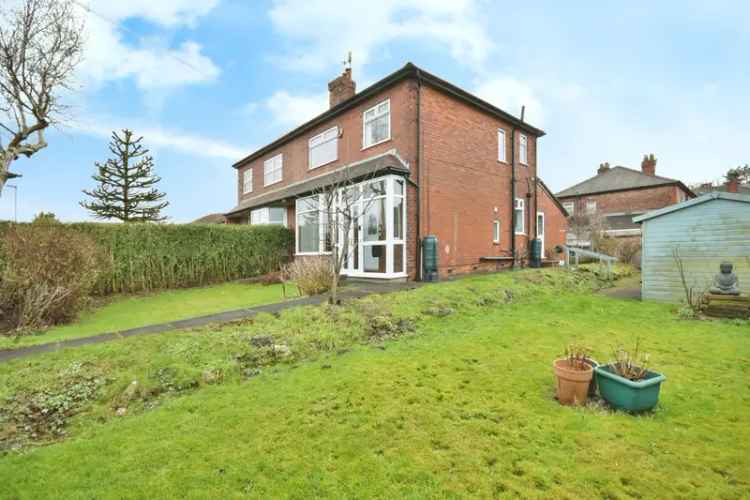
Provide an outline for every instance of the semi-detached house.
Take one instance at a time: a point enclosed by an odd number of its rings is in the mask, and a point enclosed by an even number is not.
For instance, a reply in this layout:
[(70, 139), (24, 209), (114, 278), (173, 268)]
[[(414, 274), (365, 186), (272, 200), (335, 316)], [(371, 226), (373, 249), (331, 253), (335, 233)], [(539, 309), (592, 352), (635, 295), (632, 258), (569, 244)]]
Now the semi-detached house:
[(527, 263), (531, 239), (540, 238), (546, 261), (557, 262), (555, 247), (565, 242), (566, 212), (537, 175), (538, 141), (545, 132), (410, 63), (357, 94), (350, 68), (329, 83), (330, 109), (236, 163), (238, 202), (226, 215), (231, 223), (284, 224), (295, 232), (295, 257), (326, 254), (331, 248), (316, 193), (346, 172), (348, 180), (361, 181), (357, 186), (365, 213), (357, 220), (350, 239), (353, 243), (343, 272), (348, 276), (392, 279), (421, 277), (421, 242), (427, 234), (437, 237), (440, 275), (502, 268)]

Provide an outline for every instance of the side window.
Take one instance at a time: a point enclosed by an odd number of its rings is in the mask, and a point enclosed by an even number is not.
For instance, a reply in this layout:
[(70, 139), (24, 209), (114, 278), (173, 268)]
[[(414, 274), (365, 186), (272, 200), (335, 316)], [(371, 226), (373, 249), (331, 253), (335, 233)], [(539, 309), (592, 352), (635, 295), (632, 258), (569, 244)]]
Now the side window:
[(525, 234), (525, 200), (521, 198), (516, 198), (514, 205), (514, 230), (515, 234)]
[(498, 129), (498, 161), (506, 162), (506, 135), (504, 129)]
[(569, 216), (573, 216), (575, 211), (575, 203), (573, 202), (566, 202), (564, 203), (563, 204), (563, 208), (567, 211)]
[(501, 225), (499, 220), (494, 220), (493, 223), (493, 243), (498, 244), (500, 243), (501, 231)]
[(253, 191), (253, 168), (249, 168), (243, 172), (243, 194), (247, 194)]
[(526, 135), (520, 133), (519, 142), (519, 159), (520, 163), (524, 165), (528, 165), (528, 139)]

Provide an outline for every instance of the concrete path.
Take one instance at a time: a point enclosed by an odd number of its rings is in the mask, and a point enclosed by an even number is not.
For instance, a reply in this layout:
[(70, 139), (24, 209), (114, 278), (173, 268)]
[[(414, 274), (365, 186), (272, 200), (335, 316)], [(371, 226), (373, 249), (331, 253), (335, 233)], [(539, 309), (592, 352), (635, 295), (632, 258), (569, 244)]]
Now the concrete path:
[[(0, 363), (5, 362), (38, 354), (57, 351), (62, 349), (102, 343), (130, 337), (155, 334), (161, 334), (183, 329), (205, 326), (211, 324), (235, 321), (249, 318), (259, 313), (274, 313), (294, 307), (320, 304), (329, 299), (327, 295), (295, 299), (277, 303), (243, 309), (234, 310), (159, 324), (151, 325), (115, 332), (25, 347), (13, 350), (0, 351)], [(341, 300), (351, 300), (373, 294), (389, 293), (404, 290), (417, 288), (421, 284), (414, 282), (388, 283), (366, 282), (356, 282), (348, 285), (342, 289), (339, 295)]]

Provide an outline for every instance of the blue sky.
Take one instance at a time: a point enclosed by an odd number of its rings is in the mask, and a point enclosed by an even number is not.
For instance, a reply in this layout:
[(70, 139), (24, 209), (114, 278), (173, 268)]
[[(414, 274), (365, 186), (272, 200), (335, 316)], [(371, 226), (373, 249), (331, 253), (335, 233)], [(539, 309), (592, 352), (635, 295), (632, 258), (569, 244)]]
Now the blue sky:
[[(78, 72), (78, 91), (65, 97), (72, 106), (70, 124), (48, 134), (49, 147), (32, 158), (19, 160), (12, 168), (25, 176), (17, 180), (19, 219), (27, 220), (40, 211), (52, 211), (65, 220), (86, 220), (89, 216), (78, 206), (83, 188), (92, 188), (93, 162), (106, 160), (110, 130), (127, 127), (144, 136), (171, 204), (166, 211), (173, 222), (187, 222), (207, 213), (228, 210), (236, 201), (234, 161), (327, 108), (326, 83), (340, 72), (347, 51), (353, 50), (354, 76), (360, 89), (411, 61), (515, 114), (526, 104), (528, 121), (548, 131), (539, 146), (539, 173), (554, 191), (593, 175), (600, 162), (637, 167), (644, 152), (657, 154), (657, 173), (690, 183), (718, 179), (730, 167), (750, 162), (750, 27), (750, 3), (725, 1), (633, 2), (616, 6), (607, 2), (496, 2), (476, 0), (384, 0), (372, 1), (284, 0), (273, 2), (218, 0), (132, 0), (126, 1), (81, 0), (88, 30), (85, 60)], [(13, 217), (13, 192), (7, 189), (0, 200), (0, 220)]]

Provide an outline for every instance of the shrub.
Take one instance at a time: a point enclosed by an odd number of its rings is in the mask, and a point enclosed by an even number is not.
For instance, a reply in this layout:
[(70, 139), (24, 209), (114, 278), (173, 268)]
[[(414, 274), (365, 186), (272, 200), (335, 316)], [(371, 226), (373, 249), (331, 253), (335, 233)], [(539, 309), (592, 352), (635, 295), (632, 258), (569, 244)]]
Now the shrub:
[[(288, 260), (293, 234), (282, 226), (272, 226), (132, 223), (128, 224), (77, 223), (62, 225), (74, 233), (84, 235), (94, 240), (101, 249), (107, 265), (105, 271), (98, 276), (93, 292), (98, 295), (117, 293), (134, 293), (163, 289), (199, 286), (258, 276), (278, 270)], [(8, 231), (9, 226), (0, 225), (0, 232)]]
[(64, 322), (74, 318), (83, 307), (101, 272), (102, 264), (98, 250), (92, 239), (59, 225), (46, 223), (10, 227), (4, 236), (2, 247), (5, 263), (0, 284), (0, 307), (6, 320), (15, 328), (39, 328)]
[(640, 269), (640, 263), (641, 243), (640, 239), (631, 238), (633, 239), (626, 239), (620, 243), (617, 249), (617, 255), (621, 262), (632, 265)]
[(329, 257), (305, 257), (296, 259), (285, 267), (284, 273), (289, 279), (295, 283), (302, 294), (309, 295), (315, 295), (325, 293), (330, 289), (332, 283), (333, 271)]

